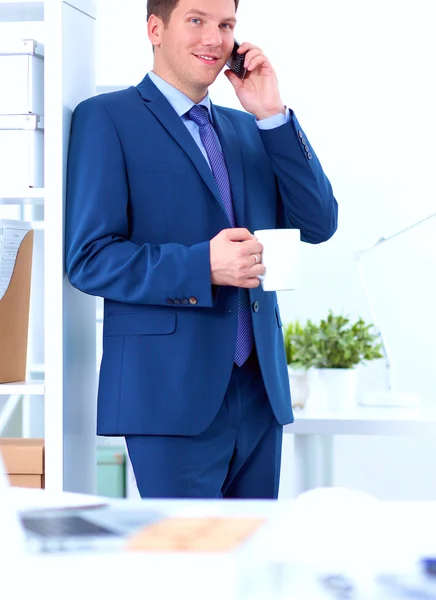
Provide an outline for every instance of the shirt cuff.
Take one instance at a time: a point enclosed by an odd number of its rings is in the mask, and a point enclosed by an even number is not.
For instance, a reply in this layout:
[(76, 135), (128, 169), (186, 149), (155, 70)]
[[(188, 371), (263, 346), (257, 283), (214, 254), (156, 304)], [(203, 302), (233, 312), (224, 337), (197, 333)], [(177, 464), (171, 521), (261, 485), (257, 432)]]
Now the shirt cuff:
[(256, 120), (256, 123), (259, 129), (264, 130), (268, 130), (276, 128), (281, 126), (291, 121), (291, 113), (290, 109), (286, 108), (286, 114), (280, 113), (272, 116), (265, 119), (260, 120)]

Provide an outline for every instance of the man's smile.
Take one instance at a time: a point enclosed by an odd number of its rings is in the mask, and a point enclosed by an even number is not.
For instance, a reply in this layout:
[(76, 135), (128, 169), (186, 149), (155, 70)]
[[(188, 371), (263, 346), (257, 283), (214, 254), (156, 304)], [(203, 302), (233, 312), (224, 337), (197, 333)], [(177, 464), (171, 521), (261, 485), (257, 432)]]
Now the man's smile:
[(212, 65), (216, 65), (217, 63), (220, 59), (218, 56), (210, 54), (194, 54), (203, 64)]

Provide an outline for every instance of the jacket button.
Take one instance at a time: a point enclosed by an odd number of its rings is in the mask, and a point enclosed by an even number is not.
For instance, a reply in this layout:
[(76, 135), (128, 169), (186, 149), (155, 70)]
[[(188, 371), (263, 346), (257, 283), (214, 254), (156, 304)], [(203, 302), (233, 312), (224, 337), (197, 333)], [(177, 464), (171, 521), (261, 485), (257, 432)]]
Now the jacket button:
[(259, 306), (260, 306), (258, 301), (255, 301), (252, 306), (253, 312), (257, 313), (259, 310)]
[(310, 152), (308, 152), (307, 157), (310, 161), (313, 157), (312, 153)]
[(192, 305), (196, 305), (198, 302), (197, 298), (193, 297), (190, 297), (189, 302)]
[(182, 301), (182, 305), (189, 305), (189, 300), (187, 298), (183, 298)]
[(303, 135), (302, 131), (299, 131), (298, 134), (301, 140), (302, 138), (303, 140)]
[(169, 298), (168, 299), (167, 297), (166, 302), (169, 305), (173, 305), (174, 303), (173, 299)]
[(179, 298), (175, 298), (174, 300), (174, 304), (177, 305), (181, 305), (181, 300)]

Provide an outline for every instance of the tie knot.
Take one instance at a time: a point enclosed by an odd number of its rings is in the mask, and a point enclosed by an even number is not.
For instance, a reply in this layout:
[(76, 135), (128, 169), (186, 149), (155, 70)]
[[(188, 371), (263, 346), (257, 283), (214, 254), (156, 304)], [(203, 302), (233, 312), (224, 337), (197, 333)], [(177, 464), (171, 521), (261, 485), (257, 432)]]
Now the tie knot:
[(210, 123), (209, 114), (207, 107), (200, 105), (194, 105), (188, 113), (190, 119), (192, 120), (200, 127), (204, 126)]

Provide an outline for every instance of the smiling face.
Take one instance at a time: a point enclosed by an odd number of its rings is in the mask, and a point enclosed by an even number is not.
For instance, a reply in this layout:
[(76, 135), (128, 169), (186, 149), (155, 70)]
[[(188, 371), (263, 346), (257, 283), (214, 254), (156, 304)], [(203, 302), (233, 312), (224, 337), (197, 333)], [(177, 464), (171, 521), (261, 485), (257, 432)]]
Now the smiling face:
[(204, 98), (208, 89), (225, 65), (232, 51), (234, 43), (234, 28), (236, 21), (234, 0), (180, 0), (171, 15), (169, 22), (165, 25), (161, 18), (151, 14), (148, 23), (148, 36), (154, 47), (154, 62), (153, 71), (169, 83), (181, 91), (196, 103)]

